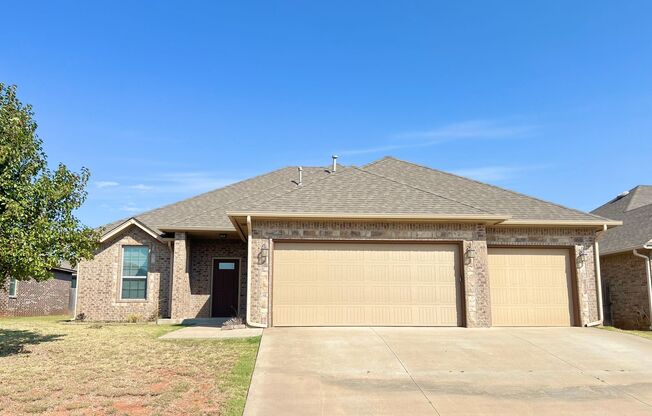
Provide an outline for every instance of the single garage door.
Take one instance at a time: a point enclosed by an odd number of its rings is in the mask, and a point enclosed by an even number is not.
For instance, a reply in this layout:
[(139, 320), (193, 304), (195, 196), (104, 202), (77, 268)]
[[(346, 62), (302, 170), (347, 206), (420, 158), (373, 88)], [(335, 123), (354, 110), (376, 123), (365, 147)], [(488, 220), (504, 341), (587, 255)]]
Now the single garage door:
[(314, 243), (302, 242), (298, 243), (274, 243), (273, 263), (272, 321), (274, 326), (345, 326), (349, 325), (404, 326), (455, 326), (459, 324), (460, 307), (458, 249), (457, 245), (427, 244)]
[(569, 249), (489, 248), (489, 270), (492, 322), (493, 326), (571, 326), (573, 321), (573, 309)]

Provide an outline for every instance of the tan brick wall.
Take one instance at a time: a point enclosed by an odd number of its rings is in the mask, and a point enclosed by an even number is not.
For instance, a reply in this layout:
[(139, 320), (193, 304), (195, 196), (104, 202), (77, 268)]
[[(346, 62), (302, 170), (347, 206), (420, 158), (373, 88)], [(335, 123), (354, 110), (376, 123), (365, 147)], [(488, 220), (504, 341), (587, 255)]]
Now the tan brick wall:
[(600, 262), (603, 285), (608, 288), (605, 294), (605, 302), (611, 303), (605, 307), (611, 310), (611, 317), (614, 326), (626, 329), (649, 329), (650, 321), (647, 288), (647, 278), (644, 259), (635, 256), (631, 253), (626, 253), (602, 256)]
[(460, 259), (464, 264), (464, 283), (466, 323), (470, 327), (486, 327), (491, 325), (490, 278), (488, 271), (487, 245), (536, 246), (567, 246), (574, 257), (582, 248), (588, 255), (584, 265), (576, 270), (579, 299), (580, 320), (582, 325), (597, 320), (598, 312), (594, 267), (593, 246), (595, 231), (581, 228), (489, 227), (473, 224), (380, 223), (341, 221), (284, 221), (254, 220), (252, 226), (251, 317), (254, 322), (269, 325), (270, 293), (270, 266), (274, 250), (270, 250), (270, 259), (262, 264), (258, 257), (263, 247), (272, 248), (274, 239), (335, 240), (359, 240), (444, 241), (461, 242), (464, 252), (471, 247), (477, 252), (473, 260)]
[(172, 281), (171, 286), (171, 319), (178, 319), (193, 318), (191, 306), (191, 295), (188, 257), (190, 246), (186, 233), (176, 232), (173, 247)]
[(582, 267), (576, 267), (575, 271), (577, 279), (577, 291), (579, 298), (580, 324), (584, 325), (597, 321), (599, 316), (596, 285), (594, 249), (593, 245), (595, 240), (595, 230), (584, 228), (525, 227), (487, 227), (487, 245), (523, 246), (559, 246), (570, 247), (571, 256), (575, 257), (583, 250), (588, 255)]
[(67, 315), (73, 313), (69, 309), (69, 304), (71, 285), (71, 273), (55, 270), (53, 272), (54, 278), (40, 282), (33, 280), (17, 282), (17, 296), (10, 298), (6, 291), (10, 283), (5, 284), (5, 290), (0, 290), (0, 295), (2, 298), (0, 301), (0, 316), (34, 316), (57, 315)]
[[(170, 270), (170, 252), (167, 246), (153, 238), (135, 226), (131, 226), (119, 235), (101, 244), (93, 260), (80, 262), (78, 276), (78, 286), (77, 313), (84, 313), (89, 320), (113, 321), (125, 320), (131, 315), (137, 315), (140, 319), (149, 320), (168, 314), (168, 301)], [(150, 264), (147, 282), (147, 297), (146, 301), (120, 300), (120, 285), (122, 261), (122, 252), (121, 247), (125, 245), (148, 245), (150, 249)]]
[(240, 260), (240, 268), (239, 313), (242, 317), (246, 312), (247, 264), (247, 244), (239, 240), (214, 240), (192, 239), (190, 243), (190, 296), (191, 300), (190, 315), (198, 317), (210, 317), (211, 303), (211, 280), (213, 268), (213, 260), (217, 258), (227, 258)]

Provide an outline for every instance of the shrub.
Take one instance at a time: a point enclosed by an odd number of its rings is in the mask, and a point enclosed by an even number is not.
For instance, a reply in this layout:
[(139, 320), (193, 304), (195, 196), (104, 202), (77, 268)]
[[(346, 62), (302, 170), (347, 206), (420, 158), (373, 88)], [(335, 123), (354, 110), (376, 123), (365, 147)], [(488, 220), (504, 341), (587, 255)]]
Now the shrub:
[(129, 323), (136, 323), (140, 321), (141, 319), (139, 315), (137, 314), (131, 314), (127, 316), (126, 321)]

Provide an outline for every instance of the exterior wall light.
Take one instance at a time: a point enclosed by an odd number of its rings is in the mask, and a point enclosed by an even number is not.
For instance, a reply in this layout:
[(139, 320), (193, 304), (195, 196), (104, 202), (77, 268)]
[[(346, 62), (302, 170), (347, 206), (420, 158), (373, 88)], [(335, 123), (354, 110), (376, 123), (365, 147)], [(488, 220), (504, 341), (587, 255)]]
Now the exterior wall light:
[(476, 250), (471, 247), (468, 247), (465, 253), (465, 256), (467, 260), (473, 260), (476, 256)]
[(584, 265), (588, 257), (588, 253), (583, 249), (582, 248), (577, 256), (576, 261), (576, 263), (578, 268), (582, 268)]
[(269, 248), (268, 250), (267, 246), (263, 246), (260, 251), (259, 256), (259, 264), (265, 264), (267, 261)]

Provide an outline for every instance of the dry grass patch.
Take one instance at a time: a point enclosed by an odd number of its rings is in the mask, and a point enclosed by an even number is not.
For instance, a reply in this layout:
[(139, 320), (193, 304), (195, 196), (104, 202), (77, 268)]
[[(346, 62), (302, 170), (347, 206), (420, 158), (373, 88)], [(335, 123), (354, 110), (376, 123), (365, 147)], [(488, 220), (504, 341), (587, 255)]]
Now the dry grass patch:
[(0, 319), (0, 414), (150, 415), (241, 414), (244, 405), (260, 337), (242, 340), (160, 340), (156, 338), (178, 327), (143, 324), (66, 324), (59, 318), (20, 318)]
[(617, 332), (630, 334), (638, 336), (652, 340), (652, 331), (648, 330), (625, 330), (617, 328), (610, 326), (601, 327), (602, 329)]

